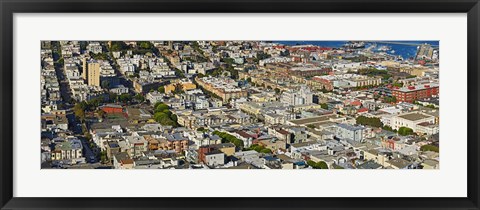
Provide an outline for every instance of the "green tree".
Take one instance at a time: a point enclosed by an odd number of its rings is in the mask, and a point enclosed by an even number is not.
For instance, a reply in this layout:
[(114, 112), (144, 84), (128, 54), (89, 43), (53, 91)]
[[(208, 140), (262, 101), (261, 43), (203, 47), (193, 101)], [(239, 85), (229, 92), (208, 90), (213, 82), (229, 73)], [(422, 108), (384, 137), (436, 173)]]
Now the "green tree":
[(85, 108), (81, 103), (77, 103), (77, 105), (76, 103), (73, 109), (74, 113), (74, 114), (82, 123), (85, 119)]
[(264, 53), (263, 51), (259, 51), (258, 53), (257, 51), (256, 58), (254, 58), (254, 61), (257, 62), (264, 59), (269, 58), (272, 56), (269, 54)]
[(119, 96), (119, 100), (124, 103), (128, 103), (127, 102), (131, 101), (132, 97), (133, 96), (127, 93), (123, 93), (125, 94), (122, 94)]
[(109, 92), (108, 99), (109, 102), (116, 102), (118, 99), (118, 97), (115, 93)]
[(163, 93), (165, 93), (165, 89), (164, 86), (160, 86), (158, 89), (158, 92)]
[(403, 87), (403, 83), (398, 83), (396, 82), (392, 84), (394, 87)]
[(320, 105), (322, 109), (328, 109), (328, 104), (324, 103), (321, 103)]
[(154, 46), (153, 45), (151, 42), (145, 41), (141, 41), (137, 43), (137, 46), (141, 48), (142, 49), (150, 49)]
[(382, 129), (393, 132), (398, 132), (389, 126), (385, 125), (384, 125), (382, 128)]
[(105, 151), (101, 151), (100, 154), (100, 158), (102, 163), (106, 163), (108, 161), (107, 152)]
[(422, 146), (421, 146), (420, 150), (423, 151), (433, 151), (438, 153), (439, 152), (439, 148), (433, 145), (424, 145)]
[(160, 112), (158, 112), (154, 114), (154, 120), (163, 125), (168, 125), (172, 122), (169, 121), (172, 121), (166, 113)]
[(279, 88), (275, 88), (274, 90), (276, 94), (279, 94), (281, 92)]
[(174, 121), (178, 126), (178, 119), (177, 115), (173, 114), (169, 117), (173, 120), (171, 121)]
[(268, 154), (271, 154), (272, 152), (270, 149), (266, 148), (262, 149), (259, 151), (262, 153)]
[(211, 132), (215, 135), (219, 135), (218, 136), (223, 139), (222, 140), (223, 143), (228, 142), (232, 143), (237, 147), (241, 149), (245, 146), (244, 145), (243, 141), (230, 134), (218, 131), (213, 131), (215, 132)]
[(145, 99), (143, 95), (139, 93), (139, 95), (138, 93), (135, 97), (135, 101), (136, 100), (140, 102), (144, 102)]
[(92, 135), (87, 131), (84, 132), (84, 137), (89, 141), (92, 139)]
[(411, 128), (405, 127), (400, 127), (398, 130), (398, 134), (404, 136), (411, 135), (413, 134), (413, 130)]
[(307, 163), (307, 165), (311, 166), (313, 168), (317, 167), (316, 166), (316, 162), (311, 160), (308, 160)]
[(172, 114), (173, 113), (169, 110), (168, 109), (165, 109), (161, 111), (166, 114), (170, 117)]
[(328, 169), (328, 166), (326, 162), (322, 161), (317, 162), (310, 160), (309, 161), (308, 159), (307, 164), (310, 166), (315, 169)]
[(97, 110), (96, 112), (98, 116), (98, 117), (103, 118), (107, 117), (106, 116), (106, 112), (101, 109)]
[(163, 103), (160, 103), (156, 105), (155, 108), (155, 112), (163, 112), (163, 110), (167, 110), (169, 109), (168, 105), (167, 105)]
[(383, 123), (381, 122), (380, 118), (372, 117), (360, 116), (356, 118), (356, 124), (372, 126), (372, 127), (376, 127), (378, 128), (383, 127)]
[(328, 167), (327, 163), (323, 161), (318, 161), (320, 162), (316, 162), (318, 163), (316, 164), (318, 168), (323, 169), (328, 169)]
[(114, 52), (117, 51), (123, 51), (128, 49), (128, 46), (124, 43), (126, 42), (120, 41), (112, 41), (111, 44), (110, 51)]
[(397, 100), (395, 96), (391, 97), (387, 97), (389, 96), (385, 97), (384, 98), (384, 102), (389, 103), (396, 103)]

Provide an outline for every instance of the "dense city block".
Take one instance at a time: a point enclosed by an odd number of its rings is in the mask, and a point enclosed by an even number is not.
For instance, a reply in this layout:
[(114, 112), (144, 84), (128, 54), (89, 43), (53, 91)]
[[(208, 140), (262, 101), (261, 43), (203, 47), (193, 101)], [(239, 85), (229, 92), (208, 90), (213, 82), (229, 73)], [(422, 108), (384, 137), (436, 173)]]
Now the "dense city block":
[(356, 169), (439, 169), (439, 43), (435, 41), (41, 41), (41, 169)]

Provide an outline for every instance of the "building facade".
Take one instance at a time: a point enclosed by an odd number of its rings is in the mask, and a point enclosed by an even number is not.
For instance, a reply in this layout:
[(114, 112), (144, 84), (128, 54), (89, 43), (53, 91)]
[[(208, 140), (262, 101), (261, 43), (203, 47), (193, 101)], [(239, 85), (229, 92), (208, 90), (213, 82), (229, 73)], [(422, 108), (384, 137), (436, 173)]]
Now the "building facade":
[(426, 84), (424, 85), (410, 86), (392, 90), (392, 96), (396, 97), (397, 102), (412, 102), (419, 99), (429, 98), (433, 96), (438, 96), (439, 94), (439, 85), (437, 84)]

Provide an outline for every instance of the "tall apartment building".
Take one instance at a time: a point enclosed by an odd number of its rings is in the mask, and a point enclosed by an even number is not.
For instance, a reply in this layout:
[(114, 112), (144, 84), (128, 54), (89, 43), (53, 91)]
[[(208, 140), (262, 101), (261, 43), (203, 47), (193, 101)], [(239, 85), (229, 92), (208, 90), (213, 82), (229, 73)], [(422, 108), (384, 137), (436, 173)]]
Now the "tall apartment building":
[(90, 62), (89, 64), (88, 62), (87, 73), (87, 77), (88, 85), (91, 86), (100, 86), (100, 64), (96, 62)]
[(84, 57), (82, 60), (82, 78), (85, 80), (87, 80), (87, 59)]

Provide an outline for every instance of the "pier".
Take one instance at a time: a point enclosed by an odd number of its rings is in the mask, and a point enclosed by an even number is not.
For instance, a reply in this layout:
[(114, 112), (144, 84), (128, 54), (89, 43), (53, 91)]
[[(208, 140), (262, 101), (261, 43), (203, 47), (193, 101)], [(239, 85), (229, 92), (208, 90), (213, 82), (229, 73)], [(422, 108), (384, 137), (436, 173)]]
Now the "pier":
[[(369, 43), (386, 44), (395, 44), (400, 45), (415, 46), (419, 46), (424, 44), (426, 43), (413, 43), (403, 42), (387, 41), (366, 41)], [(436, 48), (440, 47), (437, 45), (431, 45), (432, 47)]]

